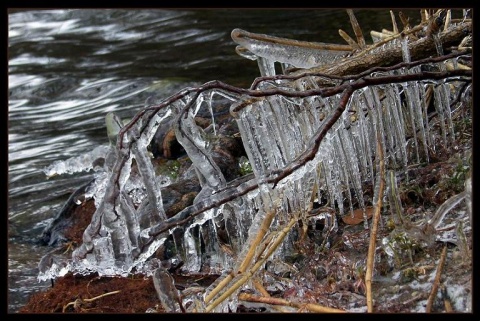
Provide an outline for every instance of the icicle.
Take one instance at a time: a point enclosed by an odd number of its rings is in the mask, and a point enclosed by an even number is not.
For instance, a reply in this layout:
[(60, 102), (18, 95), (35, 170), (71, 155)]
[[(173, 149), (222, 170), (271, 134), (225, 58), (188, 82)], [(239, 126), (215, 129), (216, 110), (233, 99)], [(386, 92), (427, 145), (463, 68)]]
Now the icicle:
[[(401, 125), (395, 122), (392, 115), (395, 105), (390, 101), (389, 90), (388, 86), (386, 89), (367, 88), (364, 93), (368, 105), (370, 109), (368, 113), (369, 117), (366, 121), (369, 124), (368, 139), (367, 143), (369, 147), (369, 150), (373, 157), (376, 153), (376, 144), (371, 137), (375, 137), (375, 129), (374, 120), (379, 116), (375, 116), (379, 113), (383, 114), (384, 127), (386, 130), (384, 134), (385, 143), (384, 146), (387, 151), (394, 150), (396, 145), (395, 139), (397, 130)], [(394, 154), (391, 158), (387, 156), (387, 157), (392, 163), (394, 167), (397, 167), (397, 158)], [(385, 93), (384, 104), (380, 104), (379, 91)], [(375, 176), (374, 164), (370, 162), (371, 175), (372, 181)], [(385, 109), (383, 105), (387, 106)]]
[(143, 179), (146, 189), (150, 204), (153, 211), (153, 217), (158, 217), (158, 221), (163, 221), (167, 218), (165, 212), (163, 208), (163, 204), (162, 199), (161, 190), (156, 179), (155, 171), (153, 167), (152, 163), (147, 155), (147, 144), (139, 139), (132, 144), (132, 151), (135, 157), (137, 167)]
[[(321, 172), (323, 173), (325, 181), (325, 186), (326, 192), (328, 199), (328, 203), (330, 207), (334, 207), (335, 203), (335, 190), (334, 192), (335, 181), (332, 180), (332, 172), (331, 172), (329, 164), (326, 164), (330, 161), (323, 161), (321, 164)], [(322, 195), (318, 195), (318, 199), (321, 200)]]
[(428, 118), (427, 111), (428, 108), (426, 98), (427, 100), (427, 92), (425, 89), (426, 87), (422, 84), (418, 84), (417, 88), (420, 99), (421, 112), (424, 125), (423, 127), (424, 143), (426, 161), (429, 162), (429, 153), (428, 148), (433, 145), (432, 140), (432, 133), (430, 129), (430, 123)]
[(253, 172), (257, 178), (263, 177), (266, 173), (267, 169), (258, 145), (258, 135), (252, 122), (249, 115), (251, 108), (247, 107), (241, 114), (239, 120), (237, 121), (240, 133), (242, 137), (244, 144), (247, 156), (251, 163)]
[[(372, 123), (369, 121), (368, 116), (370, 114), (369, 110), (373, 108), (378, 108), (372, 105), (373, 103), (374, 97), (372, 97), (371, 89), (366, 89), (358, 99), (362, 103), (358, 103), (355, 111), (356, 113), (356, 126), (353, 126), (352, 134), (358, 142), (357, 149), (357, 153), (363, 155), (360, 160), (363, 160), (361, 168), (363, 174), (363, 178), (366, 180), (371, 179), (374, 172), (372, 162), (373, 158), (372, 151), (374, 151), (372, 144), (372, 140), (370, 139), (374, 134), (372, 130)], [(353, 98), (352, 101), (356, 101)]]
[(401, 203), (400, 197), (397, 188), (397, 182), (395, 172), (390, 170), (386, 174), (386, 182), (388, 201), (390, 208), (392, 216), (395, 221), (395, 225), (401, 227), (405, 228), (406, 226), (402, 216), (404, 212)]
[[(196, 113), (189, 112), (187, 115), (180, 114), (177, 118), (174, 125), (176, 137), (178, 141), (185, 149), (194, 166), (197, 171), (202, 188), (206, 187), (203, 196), (209, 195), (212, 191), (225, 186), (226, 181), (220, 169), (213, 159), (209, 151), (210, 147), (206, 135), (200, 127), (196, 125), (194, 118)], [(201, 100), (196, 106), (196, 110), (199, 110), (201, 104)]]
[[(406, 148), (405, 120), (402, 109), (402, 105), (400, 101), (400, 94), (396, 85), (385, 85), (387, 100), (384, 105), (388, 107), (387, 112), (391, 113), (391, 124), (392, 128), (390, 128), (384, 133), (391, 133), (390, 148), (385, 155), (390, 157), (394, 160), (394, 164), (399, 158), (401, 162), (401, 166), (405, 169), (408, 162), (408, 157)], [(375, 99), (379, 103), (378, 94)], [(382, 144), (385, 150), (386, 144)]]
[[(447, 134), (447, 129), (445, 125), (446, 119), (450, 116), (448, 110), (445, 110), (446, 104), (449, 101), (445, 101), (443, 84), (439, 84), (434, 87), (434, 105), (436, 110), (438, 114), (441, 130), (443, 141), (445, 145), (448, 145)], [(453, 131), (453, 127), (449, 130)]]
[(235, 48), (236, 53), (242, 57), (243, 57), (250, 60), (257, 60), (258, 57), (254, 54), (252, 52), (248, 51), (248, 49), (243, 47), (239, 45)]
[(412, 92), (413, 89), (411, 84), (407, 83), (403, 84), (402, 83), (403, 91), (405, 93), (406, 99), (406, 104), (409, 112), (407, 113), (406, 114), (410, 121), (412, 134), (413, 134), (413, 143), (415, 150), (416, 162), (418, 163), (420, 162), (417, 139), (417, 128), (415, 120), (417, 113), (415, 113), (415, 109), (420, 107), (418, 106), (414, 106), (414, 100)]
[(275, 76), (276, 74), (275, 68), (274, 61), (268, 59), (263, 57), (258, 57), (257, 60), (258, 65), (260, 72), (261, 77), (266, 77)]
[(338, 147), (335, 146), (335, 138), (332, 138), (332, 148), (330, 156), (330, 160), (328, 162), (329, 169), (326, 171), (330, 170), (332, 174), (331, 179), (333, 186), (332, 191), (339, 210), (339, 216), (344, 214), (343, 194), (343, 190), (342, 185), (343, 181), (342, 177), (343, 171), (342, 167), (343, 167), (341, 160), (338, 154)]
[[(345, 157), (348, 173), (350, 180), (352, 184), (349, 188), (349, 194), (351, 189), (355, 190), (355, 195), (361, 209), (364, 210), (365, 206), (363, 196), (361, 171), (359, 168), (359, 155), (357, 154), (352, 142), (350, 130), (342, 131), (343, 138), (341, 140), (344, 151), (346, 157)], [(352, 213), (354, 209), (351, 207)]]
[(199, 237), (195, 234), (194, 236), (195, 230), (191, 225), (185, 232), (183, 236), (185, 252), (185, 259), (184, 257), (185, 266), (184, 268), (188, 271), (199, 272), (201, 267), (201, 254), (198, 249), (197, 243), (194, 239)]
[(140, 249), (139, 242), (140, 228), (134, 205), (130, 197), (123, 191), (120, 194), (120, 206), (123, 214), (124, 214), (129, 238), (132, 245), (132, 254), (134, 258), (139, 255)]
[(212, 106), (213, 100), (213, 96), (216, 94), (215, 91), (211, 91), (207, 100), (208, 108), (210, 113), (211, 119), (211, 124), (213, 127), (213, 132), (214, 136), (217, 136), (216, 128), (215, 123), (215, 119), (214, 112)]
[(409, 49), (408, 44), (408, 37), (404, 36), (401, 41), (402, 53), (403, 61), (408, 63), (411, 62), (411, 58)]
[(288, 143), (288, 132), (285, 131), (286, 126), (284, 117), (281, 117), (283, 111), (285, 106), (285, 102), (281, 100), (281, 97), (275, 96), (269, 99), (265, 105), (264, 118), (268, 128), (275, 141), (273, 147), (276, 148), (275, 154), (277, 154), (279, 159), (276, 168), (281, 168), (285, 166), (289, 161), (293, 160), (296, 154), (294, 148), (289, 148)]
[(421, 99), (423, 93), (421, 92), (422, 84), (416, 83), (410, 83), (412, 87), (413, 91), (411, 97), (415, 100), (413, 101), (414, 111), (414, 117), (417, 122), (417, 126), (420, 131), (420, 139), (422, 143), (424, 149), (424, 153), (427, 161), (429, 160), (428, 156), (427, 133), (428, 128), (426, 124), (428, 123), (428, 118), (425, 113), (426, 107), (423, 99)]
[(266, 114), (265, 109), (269, 108), (268, 100), (262, 100), (262, 104), (256, 104), (255, 109), (256, 110), (252, 110), (252, 114), (256, 114), (254, 124), (258, 133), (257, 139), (259, 142), (259, 149), (260, 149), (265, 161), (267, 171), (271, 171), (273, 169), (282, 168), (285, 164), (283, 156), (276, 142), (276, 140), (279, 138), (272, 135), (273, 128), (268, 128), (268, 122)]
[(450, 106), (450, 85), (446, 83), (442, 83), (440, 86), (442, 101), (440, 102), (444, 105), (444, 109), (446, 112), (446, 116), (449, 133), (450, 139), (451, 137), (451, 142), (454, 143), (455, 139), (454, 124), (453, 126), (452, 117), (452, 112)]
[(444, 55), (442, 42), (441, 41), (439, 34), (435, 33), (432, 34), (432, 35), (437, 52), (438, 56), (442, 56)]

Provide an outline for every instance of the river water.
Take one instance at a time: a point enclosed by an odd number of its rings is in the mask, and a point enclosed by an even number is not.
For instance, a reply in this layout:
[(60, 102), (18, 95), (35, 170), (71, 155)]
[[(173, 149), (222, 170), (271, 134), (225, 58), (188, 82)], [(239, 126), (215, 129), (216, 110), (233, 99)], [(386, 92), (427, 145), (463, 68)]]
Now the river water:
[[(300, 40), (327, 42), (343, 44), (344, 40), (338, 35), (338, 29), (342, 29), (354, 37), (346, 11), (342, 9), (293, 10), (223, 9), (174, 10), (164, 9), (136, 10), (105, 9), (69, 10), (12, 10), (8, 16), (8, 85), (9, 89), (8, 128), (8, 312), (15, 312), (26, 303), (30, 294), (49, 287), (51, 282), (37, 282), (37, 262), (50, 249), (36, 244), (42, 231), (74, 190), (92, 177), (93, 173), (59, 176), (48, 180), (42, 170), (56, 160), (64, 160), (91, 150), (99, 145), (108, 143), (104, 121), (107, 112), (114, 111), (124, 118), (131, 117), (144, 106), (146, 99), (167, 97), (188, 86), (199, 85), (211, 80), (218, 80), (240, 87), (248, 87), (259, 74), (256, 62), (237, 56), (230, 33), (235, 27), (249, 31)], [(370, 30), (392, 29), (388, 10), (355, 10), (356, 15), (368, 42)], [(404, 11), (410, 14), (412, 25), (419, 20), (419, 11)]]

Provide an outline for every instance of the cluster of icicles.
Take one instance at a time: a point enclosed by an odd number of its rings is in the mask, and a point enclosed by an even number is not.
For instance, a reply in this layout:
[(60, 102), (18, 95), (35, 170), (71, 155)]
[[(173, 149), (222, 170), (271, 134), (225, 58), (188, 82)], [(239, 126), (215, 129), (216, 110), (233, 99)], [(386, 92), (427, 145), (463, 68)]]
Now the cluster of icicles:
[[(340, 101), (340, 95), (323, 98), (319, 95), (304, 97), (288, 97), (284, 95), (273, 95), (254, 97), (244, 96), (208, 83), (198, 88), (188, 88), (158, 105), (145, 108), (120, 132), (116, 146), (110, 147), (109, 153), (114, 155), (112, 163), (99, 172), (94, 188), (96, 211), (83, 236), (83, 244), (75, 250), (71, 258), (63, 261), (53, 260), (39, 275), (39, 280), (46, 280), (70, 272), (83, 274), (116, 275), (126, 276), (133, 271), (150, 275), (161, 264), (151, 256), (173, 235), (176, 254), (175, 258), (184, 262), (182, 270), (195, 273), (208, 266), (210, 272), (221, 273), (235, 268), (251, 241), (257, 234), (267, 213), (274, 211), (275, 216), (266, 234), (281, 231), (293, 216), (304, 222), (325, 218), (329, 213), (312, 215), (312, 207), (325, 201), (330, 206), (335, 206), (338, 215), (344, 215), (357, 206), (364, 209), (374, 199), (364, 200), (362, 185), (368, 183), (375, 186), (379, 179), (376, 167), (377, 139), (381, 139), (387, 168), (405, 169), (408, 163), (418, 161), (439, 139), (448, 144), (447, 137), (453, 137), (450, 114), (451, 87), (444, 82), (416, 82), (371, 86), (353, 93), (342, 116), (327, 133), (313, 159), (274, 185), (269, 180), (313, 146), (312, 138)], [(155, 173), (147, 148), (158, 128), (173, 122), (177, 139), (188, 153), (202, 187), (193, 204), (167, 220), (162, 203), (162, 189), (168, 186), (164, 178)], [(195, 123), (194, 117), (201, 110), (211, 110), (216, 101), (229, 102), (231, 114), (236, 120), (254, 175), (249, 179), (240, 179), (227, 182), (211, 155), (212, 133), (207, 133)], [(264, 91), (274, 88), (295, 92), (318, 88), (321, 79), (314, 76), (305, 76), (293, 81), (286, 79), (267, 79), (257, 83), (255, 90)], [(263, 76), (271, 76), (275, 73), (274, 62), (280, 62), (284, 67), (295, 66), (293, 62), (280, 60), (269, 55), (269, 48), (263, 48), (260, 54), (250, 47), (250, 57), (258, 60)], [(434, 105), (441, 121), (442, 137), (432, 137), (425, 98), (428, 86), (433, 88)], [(272, 258), (282, 258), (289, 253), (297, 236), (290, 231)], [(226, 230), (232, 251), (224, 251), (216, 231), (220, 227)], [(388, 73), (418, 72), (422, 65), (406, 71), (400, 69)], [(331, 222), (325, 229), (335, 229), (335, 217), (327, 217)], [(133, 159), (140, 175), (132, 174)], [(406, 139), (409, 135), (413, 138), (408, 149)], [(215, 119), (212, 111), (212, 122), (215, 127)]]

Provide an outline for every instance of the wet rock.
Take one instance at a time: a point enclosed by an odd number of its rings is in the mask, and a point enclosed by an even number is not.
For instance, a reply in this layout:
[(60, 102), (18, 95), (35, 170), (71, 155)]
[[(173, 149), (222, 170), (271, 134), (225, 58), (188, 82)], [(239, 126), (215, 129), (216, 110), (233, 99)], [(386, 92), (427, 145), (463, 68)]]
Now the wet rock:
[(72, 223), (72, 215), (75, 209), (78, 205), (77, 203), (79, 199), (84, 198), (84, 195), (88, 188), (94, 181), (93, 179), (87, 183), (83, 185), (74, 192), (71, 195), (57, 214), (53, 221), (45, 228), (39, 240), (40, 245), (45, 245), (54, 246), (64, 242), (68, 241), (68, 239), (64, 233), (67, 228), (71, 227)]

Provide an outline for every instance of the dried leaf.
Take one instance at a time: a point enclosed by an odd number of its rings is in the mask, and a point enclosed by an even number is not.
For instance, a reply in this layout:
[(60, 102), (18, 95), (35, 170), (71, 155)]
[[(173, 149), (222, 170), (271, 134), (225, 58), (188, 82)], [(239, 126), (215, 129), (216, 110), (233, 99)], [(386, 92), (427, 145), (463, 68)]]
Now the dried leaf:
[[(356, 225), (362, 223), (364, 220), (363, 214), (363, 210), (360, 208), (353, 211), (353, 218), (350, 212), (349, 214), (348, 214), (342, 217), (343, 222), (347, 224), (348, 225)], [(367, 218), (369, 219), (371, 218), (374, 212), (374, 208), (372, 207), (366, 207), (365, 212), (366, 210)]]

